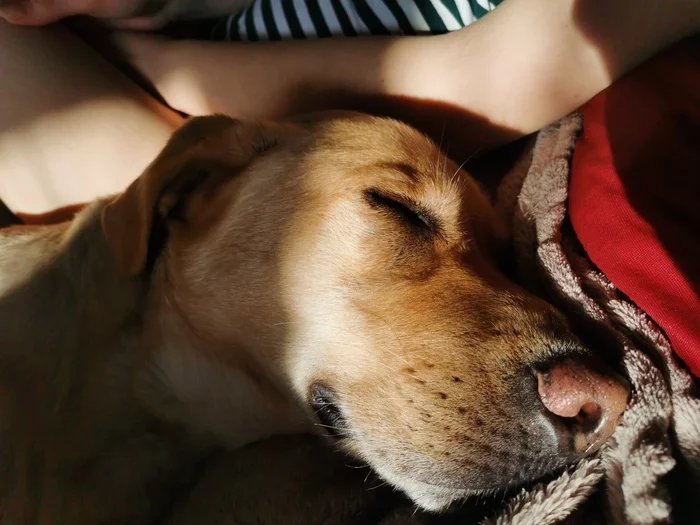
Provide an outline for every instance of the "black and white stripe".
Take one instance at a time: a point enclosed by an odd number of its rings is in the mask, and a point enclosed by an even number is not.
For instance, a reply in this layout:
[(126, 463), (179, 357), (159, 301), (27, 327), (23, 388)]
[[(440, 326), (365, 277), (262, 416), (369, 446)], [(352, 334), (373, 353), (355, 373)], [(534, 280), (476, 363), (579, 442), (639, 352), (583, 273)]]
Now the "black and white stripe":
[(228, 17), (216, 23), (211, 36), (214, 40), (250, 41), (325, 38), (333, 36), (344, 36), (400, 34), (411, 35), (444, 33), (462, 28), (483, 16), (498, 5), (503, 0), (254, 0), (248, 9)]

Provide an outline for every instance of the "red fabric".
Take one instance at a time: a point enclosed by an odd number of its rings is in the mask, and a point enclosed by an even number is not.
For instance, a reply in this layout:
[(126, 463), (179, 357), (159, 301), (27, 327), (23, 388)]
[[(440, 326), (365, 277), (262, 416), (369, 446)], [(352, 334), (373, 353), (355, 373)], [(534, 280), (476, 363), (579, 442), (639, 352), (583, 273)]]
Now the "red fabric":
[(616, 83), (583, 107), (584, 130), (577, 144), (572, 162), (569, 209), (574, 229), (591, 260), (605, 273), (612, 283), (640, 307), (665, 331), (678, 355), (688, 366), (696, 377), (700, 377), (700, 38), (683, 42)]

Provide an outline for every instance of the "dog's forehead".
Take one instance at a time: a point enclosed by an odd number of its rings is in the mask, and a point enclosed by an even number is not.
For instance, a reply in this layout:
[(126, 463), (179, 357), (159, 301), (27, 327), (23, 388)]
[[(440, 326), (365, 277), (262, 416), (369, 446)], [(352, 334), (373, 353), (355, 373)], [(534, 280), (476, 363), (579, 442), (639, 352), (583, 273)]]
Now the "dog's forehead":
[(316, 121), (308, 128), (308, 149), (310, 165), (332, 166), (343, 171), (371, 168), (376, 172), (382, 170), (386, 172), (401, 173), (409, 178), (414, 177), (416, 182), (425, 179), (441, 178), (448, 170), (451, 174), (456, 170), (450, 160), (442, 154), (434, 142), (419, 131), (403, 123), (391, 119), (364, 115)]
[(400, 157), (409, 162), (419, 162), (426, 153), (434, 157), (438, 152), (434, 143), (427, 137), (417, 130), (401, 122), (386, 118), (362, 116), (353, 118), (335, 119), (330, 120), (319, 126), (319, 139), (321, 143), (339, 151), (357, 153), (359, 158), (388, 157)]

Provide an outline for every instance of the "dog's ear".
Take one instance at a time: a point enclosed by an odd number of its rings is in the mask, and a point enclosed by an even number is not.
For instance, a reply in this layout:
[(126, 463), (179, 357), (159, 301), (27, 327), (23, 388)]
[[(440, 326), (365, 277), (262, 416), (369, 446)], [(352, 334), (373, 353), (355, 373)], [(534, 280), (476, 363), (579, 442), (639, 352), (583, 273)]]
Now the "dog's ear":
[(277, 141), (270, 125), (243, 122), (220, 116), (193, 118), (176, 131), (163, 150), (136, 181), (104, 208), (101, 218), (102, 228), (107, 241), (115, 256), (120, 270), (128, 277), (137, 276), (147, 268), (155, 228), (167, 224), (167, 220), (177, 215), (178, 220), (187, 221), (194, 218), (182, 213), (188, 209), (187, 203), (199, 195), (200, 201), (211, 195), (216, 188), (232, 178), (257, 155), (273, 146)]

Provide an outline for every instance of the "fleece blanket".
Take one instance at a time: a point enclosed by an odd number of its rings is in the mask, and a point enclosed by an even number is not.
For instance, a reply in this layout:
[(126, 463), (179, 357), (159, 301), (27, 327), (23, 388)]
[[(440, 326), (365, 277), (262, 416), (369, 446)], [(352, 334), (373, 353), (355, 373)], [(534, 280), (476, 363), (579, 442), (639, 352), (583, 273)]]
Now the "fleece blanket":
[(420, 512), (372, 476), (371, 472), (309, 436), (278, 438), (212, 459), (192, 491), (179, 502), (167, 525), (222, 524), (292, 525), (373, 524), (527, 525), (574, 524), (650, 525), (700, 522), (700, 399), (694, 378), (675, 359), (664, 333), (604, 277), (586, 258), (565, 218), (570, 161), (581, 124), (580, 116), (573, 115), (541, 131), (498, 188), (498, 208), (511, 226), (514, 253), (522, 283), (568, 313), (594, 348), (617, 353), (633, 388), (631, 399), (613, 438), (596, 456), (584, 460), (555, 477), (497, 500), (468, 502), (456, 512), (435, 516)]

